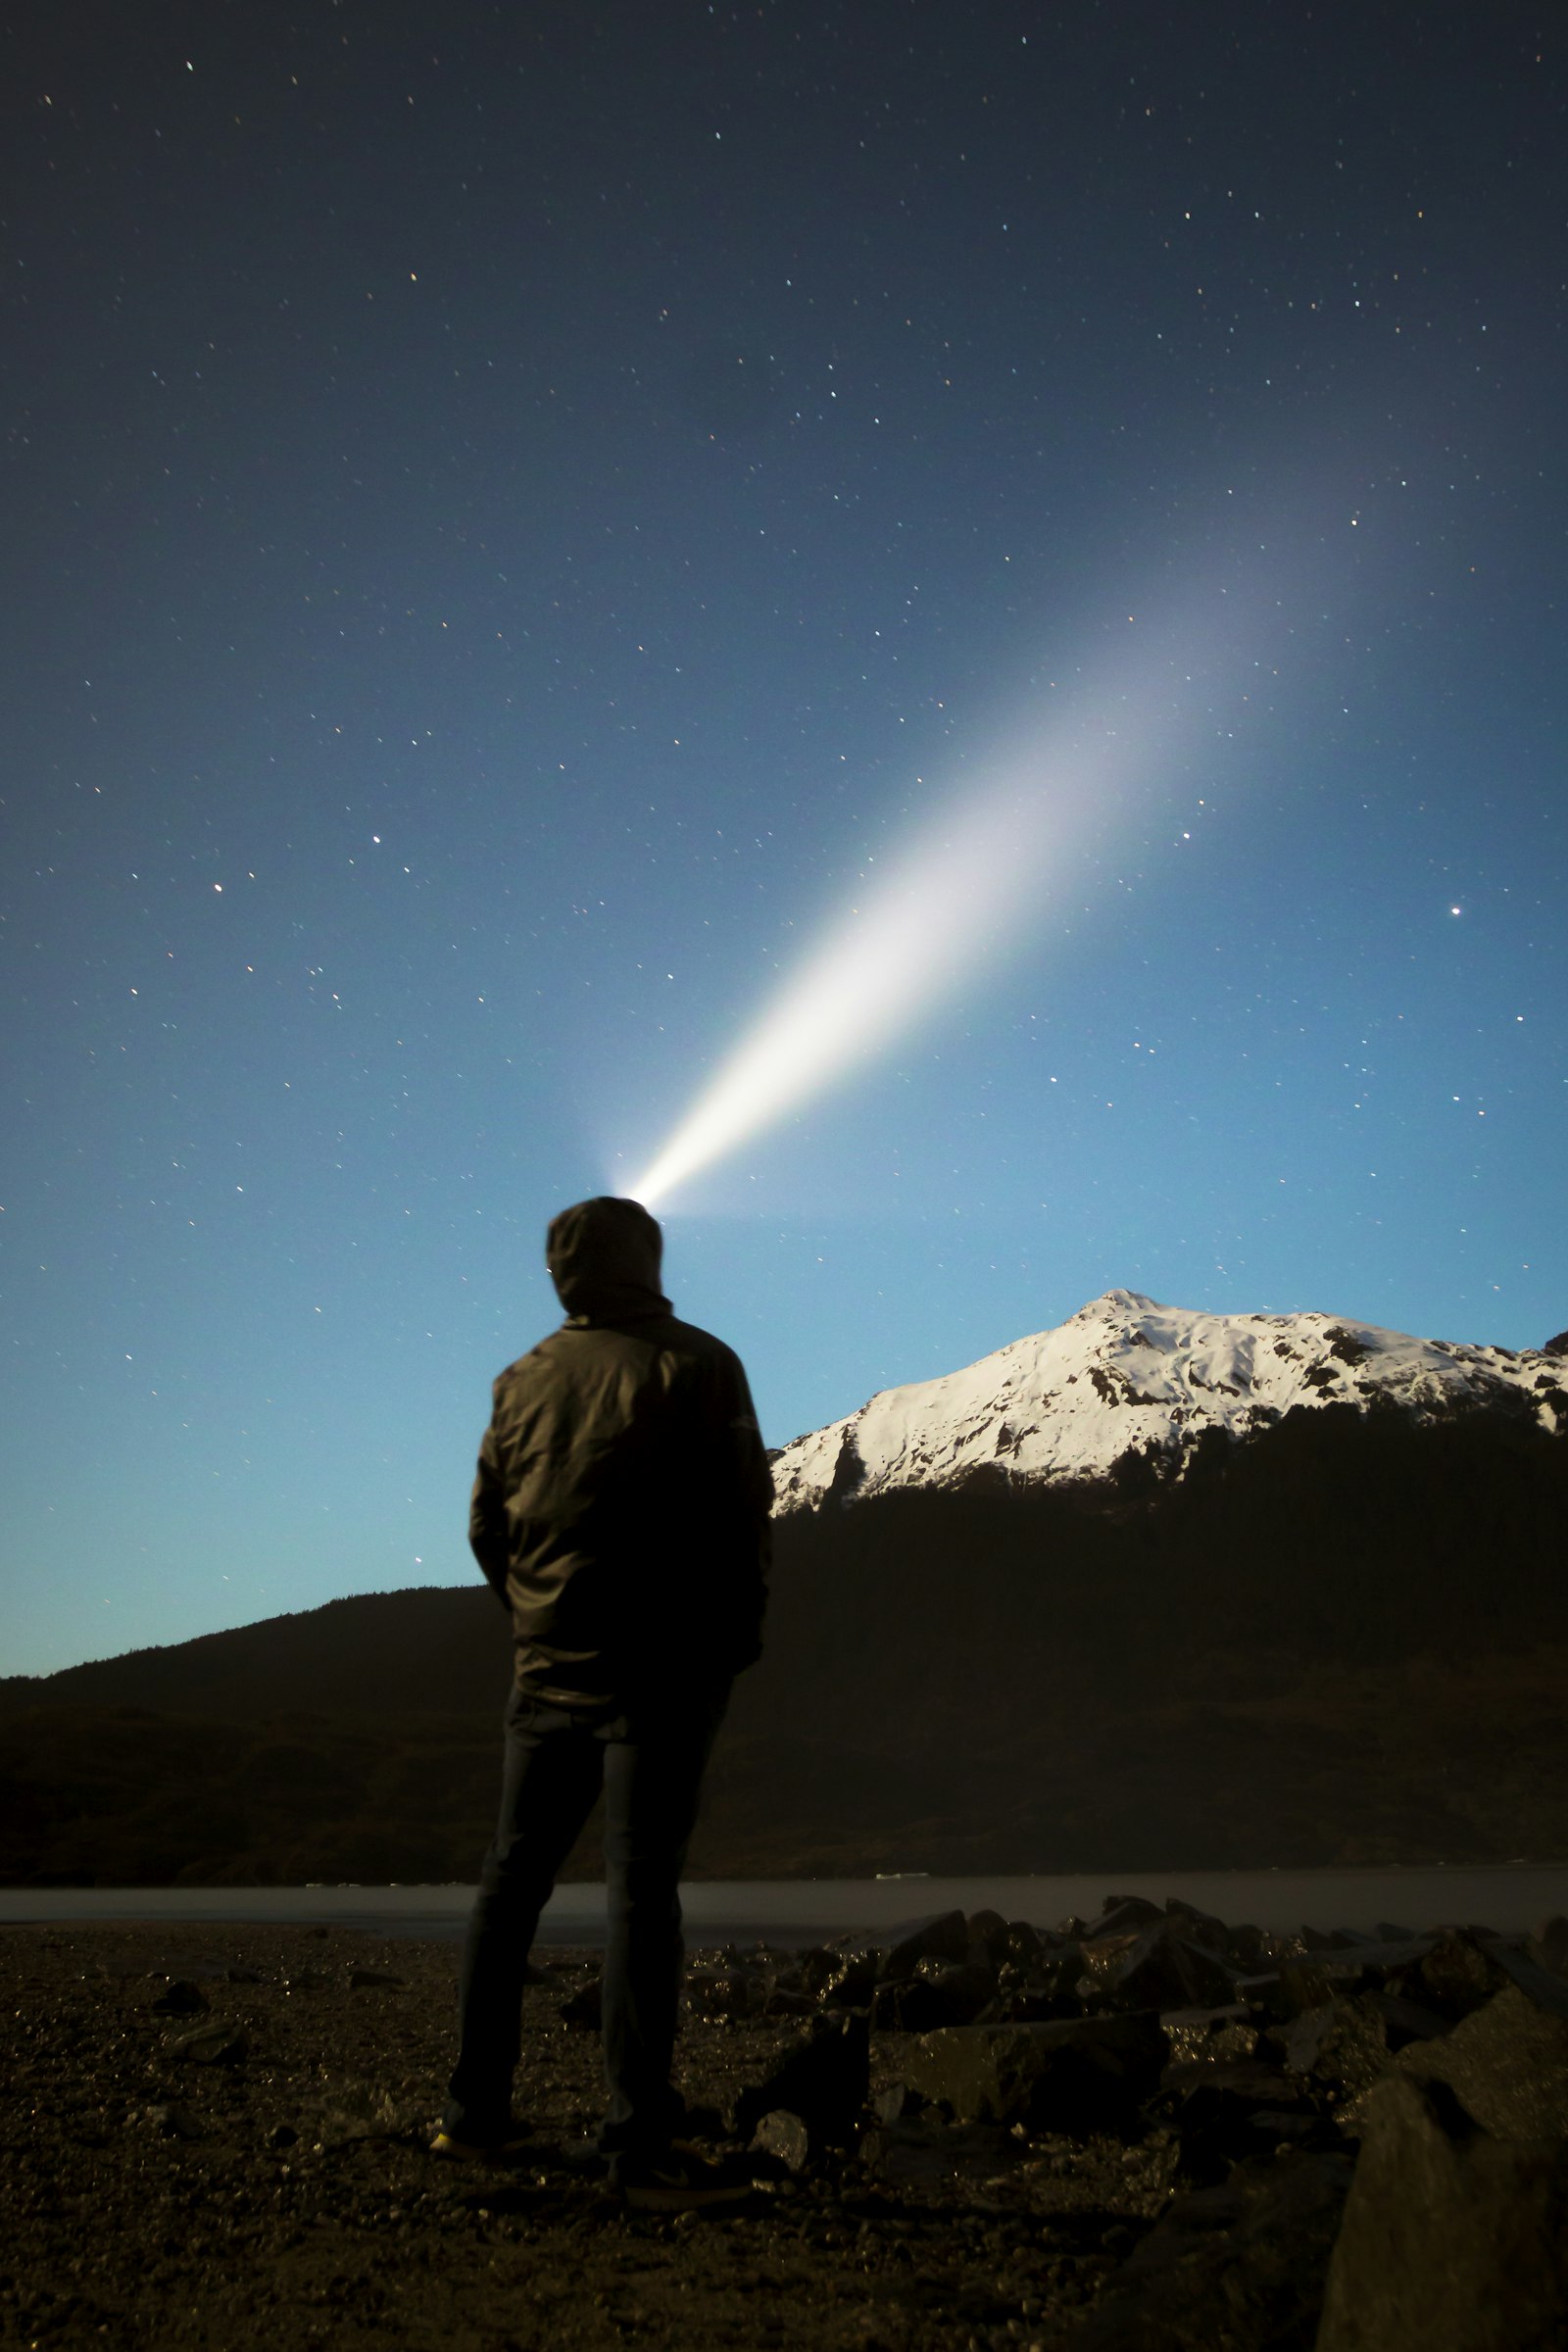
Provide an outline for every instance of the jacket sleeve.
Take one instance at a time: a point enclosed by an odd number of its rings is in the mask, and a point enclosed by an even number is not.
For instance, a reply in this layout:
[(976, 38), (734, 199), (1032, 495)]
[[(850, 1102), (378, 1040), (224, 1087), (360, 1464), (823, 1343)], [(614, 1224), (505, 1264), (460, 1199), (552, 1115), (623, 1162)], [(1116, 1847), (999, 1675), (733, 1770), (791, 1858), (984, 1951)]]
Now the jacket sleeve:
[(494, 1419), (481, 1442), (470, 1504), (468, 1538), (471, 1549), (489, 1584), (505, 1603), (509, 1601), (510, 1544), (503, 1485), (496, 1442)]
[(775, 1488), (745, 1373), (738, 1358), (731, 1358), (732, 1376), (726, 1387), (726, 1442), (736, 1507), (737, 1537), (733, 1603), (733, 1671), (740, 1672), (760, 1656), (772, 1545), (771, 1512)]

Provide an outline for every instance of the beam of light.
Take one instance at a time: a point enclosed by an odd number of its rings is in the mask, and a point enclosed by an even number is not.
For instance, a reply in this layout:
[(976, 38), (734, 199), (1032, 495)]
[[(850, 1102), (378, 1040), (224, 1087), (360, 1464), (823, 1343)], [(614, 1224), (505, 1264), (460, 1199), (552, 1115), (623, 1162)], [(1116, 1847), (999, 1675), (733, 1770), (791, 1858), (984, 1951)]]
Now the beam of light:
[(1167, 767), (1178, 738), (1190, 736), (1201, 700), (1160, 632), (1160, 651), (1127, 661), (1118, 686), (1089, 684), (1046, 723), (1018, 730), (978, 781), (937, 812), (903, 856), (869, 871), (839, 921), (729, 1057), (631, 1189), (632, 1196), (653, 1207), (694, 1176), (858, 1068), (951, 991), (969, 971), (1050, 913), (1054, 888), (1070, 878), (1084, 848), (1150, 773)]

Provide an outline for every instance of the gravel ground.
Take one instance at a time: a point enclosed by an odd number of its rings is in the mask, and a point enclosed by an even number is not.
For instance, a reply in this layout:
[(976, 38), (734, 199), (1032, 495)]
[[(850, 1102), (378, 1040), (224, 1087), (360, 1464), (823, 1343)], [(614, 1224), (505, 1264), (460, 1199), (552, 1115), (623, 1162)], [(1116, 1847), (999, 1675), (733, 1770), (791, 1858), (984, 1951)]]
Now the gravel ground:
[[(561, 2004), (598, 1974), (593, 1954), (554, 1953), (525, 1999), (525, 2071), (517, 2096), (540, 2155), (514, 2171), (445, 2166), (426, 2154), (453, 2051), (457, 1947), (324, 1929), (144, 1925), (1, 1932), (13, 2071), (0, 2132), (7, 2230), (0, 2246), (0, 2343), (214, 2349), (404, 2344), (459, 2352), (592, 2352), (636, 2341), (681, 2347), (812, 2345), (815, 2352), (947, 2352), (1033, 2345), (1063, 2352), (1102, 2286), (1173, 2196), (1175, 2153), (1158, 2134), (1132, 2148), (919, 2120), (865, 2133), (859, 2146), (721, 2215), (629, 2218), (579, 2157), (600, 2103), (597, 2037), (561, 2020)], [(687, 2099), (721, 2112), (789, 2046), (791, 2025), (705, 2016), (700, 1988), (683, 2031), (677, 2067)], [(872, 2038), (872, 2091), (898, 2078), (906, 2036)], [(726, 1955), (693, 1953), (692, 1979), (724, 1970)]]

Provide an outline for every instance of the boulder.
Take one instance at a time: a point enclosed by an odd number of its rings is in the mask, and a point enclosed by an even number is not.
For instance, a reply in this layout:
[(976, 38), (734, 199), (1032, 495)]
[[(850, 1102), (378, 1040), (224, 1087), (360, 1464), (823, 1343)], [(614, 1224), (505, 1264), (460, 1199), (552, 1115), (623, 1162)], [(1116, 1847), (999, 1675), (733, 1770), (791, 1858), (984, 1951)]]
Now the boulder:
[(1561, 2138), (1505, 2138), (1481, 2128), (1445, 2082), (1416, 2080), (1396, 2069), (1373, 2087), (1362, 2104), (1360, 2155), (1329, 2270), (1316, 2352), (1559, 2352), (1568, 2338), (1568, 2147)]
[(841, 2145), (853, 2138), (869, 2090), (869, 2038), (867, 2018), (861, 2012), (841, 2017), (812, 2019), (763, 2082), (743, 2088), (735, 2104), (733, 2128), (736, 2136), (748, 2140), (765, 2116), (781, 2108), (802, 2119), (814, 2144)]
[(1176, 2198), (1116, 2273), (1093, 2314), (1067, 2340), (1070, 2352), (1310, 2352), (1322, 2295), (1324, 2275), (1352, 2172), (1348, 2158), (1336, 2154), (1251, 2158), (1237, 2165), (1223, 2183)]
[(1260, 2029), (1246, 2004), (1231, 2003), (1215, 2007), (1188, 2007), (1162, 2013), (1159, 2020), (1172, 2065), (1214, 2064), (1256, 2055)]
[(178, 2061), (207, 2066), (237, 2066), (248, 2055), (245, 2035), (229, 2024), (216, 2021), (171, 2038), (167, 2046), (171, 2056)]
[(866, 1937), (852, 1937), (831, 1945), (808, 1950), (799, 1955), (795, 1976), (803, 1992), (814, 2000), (841, 2006), (863, 2006), (867, 2002), (886, 1956), (884, 1949)]
[(1439, 2039), (1410, 2044), (1394, 2059), (1394, 2071), (1411, 2082), (1446, 2084), (1475, 2123), (1494, 2135), (1524, 2140), (1568, 2139), (1568, 2019), (1537, 2005), (1521, 1986), (1509, 1983), (1487, 2003)]
[(1083, 1971), (1079, 1986), (1084, 1998), (1102, 2000), (1127, 2008), (1211, 2006), (1227, 2003), (1234, 1995), (1238, 1973), (1226, 1957), (1175, 1932), (1169, 1921), (1158, 1917), (1134, 1933), (1085, 1938), (1082, 1948)]
[(1071, 2132), (1110, 2127), (1155, 2087), (1166, 2045), (1155, 2014), (1144, 2012), (1023, 2025), (970, 2026), (922, 2034), (905, 2062), (906, 2081), (928, 2100), (943, 2102), (961, 2121), (1027, 2122), (1044, 2129)]
[(877, 2093), (871, 2101), (872, 2109), (878, 2122), (884, 2125), (895, 2123), (917, 2111), (922, 2103), (917, 2095), (903, 2081), (897, 2081)]
[(1253, 1924), (1245, 1923), (1228, 1927), (1226, 1948), (1230, 1956), (1240, 1968), (1249, 1973), (1260, 1971), (1275, 1957), (1275, 1939)]
[(992, 1971), (978, 1964), (928, 1959), (918, 1961), (913, 1978), (902, 1983), (883, 1982), (875, 1990), (872, 2022), (878, 2031), (927, 2032), (944, 2027), (971, 2024), (997, 1995), (997, 1981)]
[(1010, 1932), (1009, 1923), (999, 1913), (991, 1909), (983, 1909), (967, 1917), (968, 1960), (994, 1971), (1005, 1960), (1011, 1957), (1008, 1942)]
[(925, 1958), (960, 1962), (969, 1958), (969, 1929), (964, 1915), (959, 1909), (911, 1922), (894, 1930), (879, 1972), (884, 1979), (898, 1980), (912, 1977), (916, 1964)]
[(758, 2124), (751, 2142), (752, 2151), (771, 2158), (791, 2175), (797, 2175), (806, 2169), (810, 2154), (809, 2133), (804, 2119), (786, 2109), (775, 2109), (762, 2116)]
[(1088, 1940), (1111, 1936), (1135, 1934), (1145, 1927), (1159, 1923), (1165, 1915), (1157, 1904), (1140, 1896), (1108, 1894), (1103, 1899), (1101, 1913), (1091, 1922), (1070, 1921), (1063, 1924), (1061, 1932), (1070, 1940)]
[(1375, 1991), (1362, 1996), (1363, 2003), (1383, 2018), (1391, 2051), (1396, 2051), (1410, 2042), (1440, 2037), (1448, 2030), (1446, 2022), (1425, 2005), (1389, 1991)]
[(1455, 2022), (1483, 2004), (1509, 1980), (1497, 1939), (1484, 1938), (1471, 1929), (1453, 1928), (1428, 1940), (1426, 1948), (1407, 1962), (1392, 1964), (1386, 1971), (1387, 1988), (1423, 2003), (1450, 2022)]
[(1322, 2125), (1298, 2084), (1257, 2059), (1236, 2058), (1229, 2061), (1168, 2065), (1162, 2072), (1157, 2112), (1171, 2121), (1180, 2136), (1182, 2166), (1195, 2180), (1215, 2181), (1238, 2159), (1276, 2150), (1283, 2141), (1304, 2139), (1319, 2131), (1332, 2137), (1332, 2128)]
[(1008, 1924), (999, 1962), (1012, 1965), (1026, 1978), (1035, 1973), (1053, 1953), (1062, 1948), (1069, 1940), (1050, 1931), (1039, 1931), (1027, 1922), (1015, 1921)]
[(1448, 2014), (1441, 2002), (1433, 2001), (1419, 1971), (1440, 1942), (1436, 1936), (1421, 1936), (1404, 1943), (1383, 1944), (1364, 1942), (1279, 1959), (1271, 2001), (1277, 2013), (1286, 2018), (1298, 2016), (1339, 1997), (1370, 1990), (1395, 1989)]
[(1190, 1940), (1217, 1953), (1228, 1955), (1231, 1951), (1233, 1932), (1221, 1920), (1177, 1897), (1167, 1897), (1165, 1913), (1179, 1933)]
[(571, 2029), (596, 2033), (600, 2031), (602, 2020), (601, 1980), (596, 1975), (559, 2005), (558, 2014), (563, 2023)]
[(688, 1970), (685, 1981), (685, 1994), (694, 2012), (708, 2022), (737, 2021), (759, 2017), (764, 2012), (770, 1989), (764, 1979), (737, 1969), (717, 1970)]
[(1559, 1974), (1568, 1975), (1568, 1918), (1556, 1915), (1538, 1925), (1526, 1945), (1527, 1954), (1537, 1965)]
[(150, 2005), (152, 2013), (171, 2016), (203, 2014), (210, 2010), (210, 2001), (199, 1985), (189, 1979), (174, 1979), (168, 1981), (166, 1988)]
[(1271, 2039), (1291, 2075), (1309, 2080), (1334, 2095), (1350, 2099), (1366, 2089), (1384, 2071), (1394, 2054), (1416, 2038), (1442, 2035), (1446, 2029), (1438, 2016), (1396, 1996), (1375, 1991), (1334, 2000), (1302, 2013)]

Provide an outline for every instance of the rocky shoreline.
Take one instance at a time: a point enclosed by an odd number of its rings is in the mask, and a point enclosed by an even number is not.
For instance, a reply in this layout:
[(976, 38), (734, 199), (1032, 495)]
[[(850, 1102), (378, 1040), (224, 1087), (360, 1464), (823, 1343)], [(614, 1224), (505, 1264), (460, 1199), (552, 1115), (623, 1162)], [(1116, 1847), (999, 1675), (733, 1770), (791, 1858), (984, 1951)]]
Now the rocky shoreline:
[[(1047, 1930), (953, 1912), (880, 1943), (854, 1938), (808, 1954), (733, 1947), (691, 1954), (679, 2065), (695, 2136), (751, 2153), (759, 2186), (747, 2207), (669, 2220), (627, 2217), (584, 2154), (599, 2092), (595, 1954), (549, 1953), (525, 1996), (527, 2160), (510, 2169), (442, 2166), (426, 2152), (452, 2046), (457, 1949), (339, 1929), (152, 1925), (15, 1929), (0, 1936), (14, 2030), (12, 2094), (0, 2132), (8, 2230), (0, 2257), (0, 2343), (223, 2351), (391, 2343), (469, 2352), (592, 2352), (637, 2340), (684, 2348), (813, 2345), (844, 2352), (1360, 2352), (1561, 2343), (1568, 2322), (1568, 1922), (1514, 1939), (1472, 1928), (1271, 1936), (1112, 1895), (1099, 1918)], [(1466, 2334), (1464, 2315), (1485, 2309), (1500, 2335)]]

